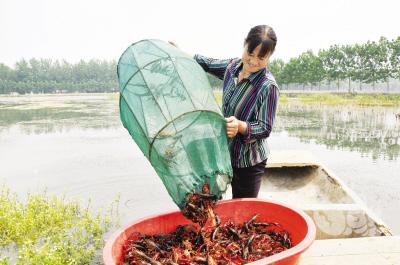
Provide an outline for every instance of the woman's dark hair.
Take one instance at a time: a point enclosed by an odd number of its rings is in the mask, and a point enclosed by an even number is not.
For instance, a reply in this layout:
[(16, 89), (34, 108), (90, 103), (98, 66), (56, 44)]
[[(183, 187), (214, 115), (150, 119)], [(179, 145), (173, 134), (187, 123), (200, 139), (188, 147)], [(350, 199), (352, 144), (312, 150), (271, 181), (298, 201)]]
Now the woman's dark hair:
[(277, 40), (276, 34), (272, 28), (272, 27), (265, 25), (259, 25), (252, 28), (251, 29), (248, 34), (247, 37), (244, 42), (244, 45), (248, 44), (248, 49), (247, 49), (249, 53), (252, 53), (257, 46), (261, 44), (261, 48), (259, 53), (258, 55), (259, 57), (263, 57), (274, 52), (276, 46)]

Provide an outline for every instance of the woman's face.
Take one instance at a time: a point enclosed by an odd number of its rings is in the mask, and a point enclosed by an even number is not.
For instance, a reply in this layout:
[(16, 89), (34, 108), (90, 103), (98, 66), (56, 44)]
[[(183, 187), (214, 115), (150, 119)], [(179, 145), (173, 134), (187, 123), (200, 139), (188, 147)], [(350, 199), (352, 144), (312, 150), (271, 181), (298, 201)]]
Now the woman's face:
[(270, 54), (267, 54), (263, 57), (259, 57), (259, 52), (261, 48), (261, 44), (256, 47), (251, 54), (248, 51), (248, 47), (247, 43), (244, 47), (243, 55), (242, 56), (243, 66), (243, 70), (247, 72), (252, 73), (256, 72), (266, 67), (267, 64), (270, 56)]

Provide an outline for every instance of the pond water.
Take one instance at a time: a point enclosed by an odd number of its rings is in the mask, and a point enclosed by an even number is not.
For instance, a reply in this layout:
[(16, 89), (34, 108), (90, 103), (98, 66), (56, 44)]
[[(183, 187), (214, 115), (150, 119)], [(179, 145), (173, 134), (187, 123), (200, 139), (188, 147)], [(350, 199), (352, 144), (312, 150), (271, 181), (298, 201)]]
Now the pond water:
[[(84, 203), (90, 202), (95, 209), (106, 209), (115, 199), (120, 198), (119, 212), (121, 225), (143, 216), (178, 209), (171, 200), (155, 172), (122, 125), (119, 118), (118, 94), (73, 94), (62, 95), (0, 96), (0, 183), (4, 183), (22, 197), (31, 191), (41, 191), (46, 189), (48, 193), (64, 194), (70, 198), (79, 198)], [(396, 234), (400, 234), (400, 141), (400, 122), (394, 114), (400, 113), (400, 108), (305, 105), (300, 103), (280, 104), (274, 130), (269, 141), (272, 151), (289, 149), (308, 150), (342, 179)]]

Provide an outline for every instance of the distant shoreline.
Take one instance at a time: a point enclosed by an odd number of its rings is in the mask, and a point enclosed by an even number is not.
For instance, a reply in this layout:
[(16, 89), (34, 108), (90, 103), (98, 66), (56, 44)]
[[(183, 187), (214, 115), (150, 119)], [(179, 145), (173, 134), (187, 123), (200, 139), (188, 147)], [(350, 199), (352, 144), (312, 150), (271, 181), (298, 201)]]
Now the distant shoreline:
[[(306, 104), (340, 105), (374, 106), (395, 107), (400, 107), (400, 93), (350, 93), (327, 91), (291, 91), (281, 90), (280, 98), (279, 99), (279, 103), (283, 104), (294, 103), (298, 102)], [(222, 91), (215, 91), (214, 94), (217, 100), (218, 104), (222, 105), (221, 104), (222, 100)]]
[[(366, 94), (366, 95), (370, 94), (375, 95), (400, 95), (400, 91), (378, 91), (380, 90), (373, 91), (369, 90), (361, 91), (347, 92), (349, 91), (325, 90), (291, 90), (281, 89), (280, 92), (282, 94), (295, 95), (318, 94), (322, 94), (345, 95), (362, 95)], [(0, 94), (0, 96), (7, 96), (13, 95), (17, 96), (32, 95), (52, 95), (75, 94), (112, 94), (119, 93), (118, 89), (113, 91), (86, 92), (82, 91), (66, 92), (42, 93), (21, 93), (15, 92)], [(222, 90), (218, 89), (213, 89), (214, 93), (219, 94), (217, 93), (222, 93)]]
[[(296, 103), (312, 104), (335, 105), (348, 105), (369, 106), (400, 107), (400, 93), (376, 92), (367, 91), (362, 93), (354, 93), (331, 91), (283, 90), (281, 90), (279, 102), (281, 104)], [(119, 92), (73, 92), (69, 93), (55, 93), (21, 94), (0, 94), (0, 98), (15, 97), (28, 97), (30, 96), (37, 97), (44, 96), (42, 97), (73, 96), (88, 96), (92, 95), (95, 96), (104, 95), (113, 100), (118, 100), (119, 96)], [(214, 90), (214, 94), (217, 101), (221, 106), (222, 98), (222, 90)]]

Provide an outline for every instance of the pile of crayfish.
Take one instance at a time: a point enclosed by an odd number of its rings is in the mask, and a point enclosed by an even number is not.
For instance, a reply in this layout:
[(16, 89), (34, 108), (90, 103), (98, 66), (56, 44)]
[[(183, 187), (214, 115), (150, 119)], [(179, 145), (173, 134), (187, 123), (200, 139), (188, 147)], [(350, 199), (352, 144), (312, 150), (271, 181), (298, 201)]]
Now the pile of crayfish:
[(144, 235), (137, 233), (131, 236), (125, 248), (124, 253), (123, 264), (144, 264), (159, 265), (163, 264), (176, 265), (201, 265), (213, 265), (228, 264), (237, 265), (252, 262), (267, 257), (293, 247), (289, 233), (278, 223), (274, 222), (261, 222), (257, 220), (258, 215), (256, 214), (246, 222), (240, 224), (236, 224), (231, 221), (221, 223), (220, 218), (212, 211), (216, 200), (208, 195), (207, 188), (203, 188), (203, 194), (197, 194), (193, 193), (188, 196), (187, 202), (193, 205), (184, 208), (184, 215), (188, 217), (192, 220), (200, 224), (200, 228), (193, 225), (179, 225), (174, 232), (168, 234)]
[(210, 194), (209, 186), (207, 183), (202, 186), (202, 193), (197, 193), (193, 192), (188, 194), (186, 198), (186, 205), (182, 210), (182, 214), (187, 218), (191, 220), (192, 222), (197, 223), (203, 228), (207, 221), (210, 221), (211, 226), (216, 226), (217, 223), (220, 223), (219, 217), (214, 213), (214, 209), (217, 199), (216, 195)]

